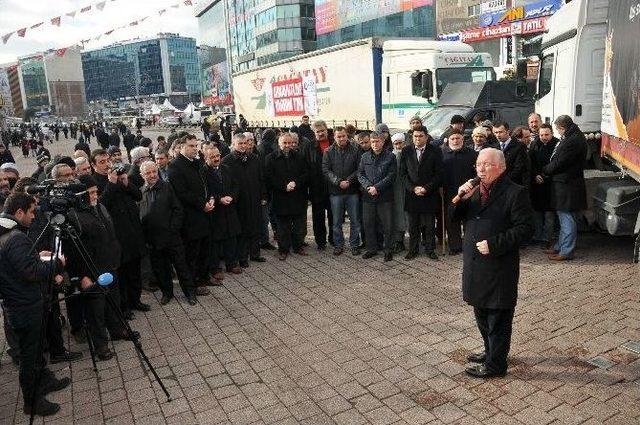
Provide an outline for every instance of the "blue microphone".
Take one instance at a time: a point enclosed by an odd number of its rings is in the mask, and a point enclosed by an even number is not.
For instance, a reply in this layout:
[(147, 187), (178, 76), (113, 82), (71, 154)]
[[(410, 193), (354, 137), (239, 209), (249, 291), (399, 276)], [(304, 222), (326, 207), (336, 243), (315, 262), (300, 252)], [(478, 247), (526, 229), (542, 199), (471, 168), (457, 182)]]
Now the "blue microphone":
[(112, 274), (110, 273), (104, 273), (100, 275), (99, 276), (97, 280), (98, 285), (105, 287), (108, 286), (113, 283), (114, 278)]

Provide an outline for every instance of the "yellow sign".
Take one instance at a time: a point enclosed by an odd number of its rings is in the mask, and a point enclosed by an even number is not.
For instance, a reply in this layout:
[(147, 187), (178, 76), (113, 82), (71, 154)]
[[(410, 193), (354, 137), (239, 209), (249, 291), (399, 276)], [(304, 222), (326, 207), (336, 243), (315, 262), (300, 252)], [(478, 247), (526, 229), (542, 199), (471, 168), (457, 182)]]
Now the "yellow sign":
[(498, 22), (500, 23), (507, 22), (511, 22), (521, 20), (523, 20), (525, 16), (525, 10), (523, 6), (512, 8), (504, 13)]

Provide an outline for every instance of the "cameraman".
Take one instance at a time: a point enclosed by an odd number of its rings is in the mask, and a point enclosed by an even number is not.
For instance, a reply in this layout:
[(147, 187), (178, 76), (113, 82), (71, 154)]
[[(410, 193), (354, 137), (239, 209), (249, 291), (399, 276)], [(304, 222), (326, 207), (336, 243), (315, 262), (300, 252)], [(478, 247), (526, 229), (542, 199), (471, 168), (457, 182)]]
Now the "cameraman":
[(134, 185), (129, 183), (126, 171), (123, 166), (109, 167), (108, 162), (108, 155), (104, 150), (98, 149), (92, 152), (92, 164), (94, 168), (94, 177), (97, 184), (100, 202), (106, 207), (112, 218), (116, 236), (122, 248), (122, 256), (118, 273), (121, 300), (121, 307), (127, 318), (134, 318), (131, 309), (142, 311), (150, 311), (150, 305), (141, 302), (141, 259), (146, 249), (143, 230), (140, 222), (139, 211), (137, 204), (142, 198), (140, 190)]
[[(45, 361), (41, 354), (43, 309), (48, 308), (49, 301), (43, 293), (41, 286), (49, 278), (50, 264), (40, 260), (38, 254), (31, 252), (32, 242), (25, 233), (34, 218), (36, 203), (36, 199), (26, 193), (14, 193), (7, 198), (0, 220), (0, 291), (3, 301), (2, 305), (9, 325), (16, 338), (20, 353), (20, 364), (19, 379), (24, 401), (23, 410), (25, 414), (33, 413), (44, 416), (55, 414), (61, 409), (58, 404), (47, 401), (44, 396), (50, 392), (64, 389), (71, 382), (69, 378), (58, 380), (50, 370), (45, 367)], [(59, 274), (64, 266), (64, 257), (60, 257), (54, 268), (56, 282), (61, 282), (62, 278)], [(40, 377), (37, 394), (33, 397), (39, 373)], [(52, 254), (42, 251), (41, 256)]]

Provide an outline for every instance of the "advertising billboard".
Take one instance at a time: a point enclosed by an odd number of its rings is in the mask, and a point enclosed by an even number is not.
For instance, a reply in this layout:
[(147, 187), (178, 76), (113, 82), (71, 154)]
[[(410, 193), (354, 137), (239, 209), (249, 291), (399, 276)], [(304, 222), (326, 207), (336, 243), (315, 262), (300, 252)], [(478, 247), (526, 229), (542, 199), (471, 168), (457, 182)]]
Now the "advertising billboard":
[(563, 0), (543, 0), (534, 3), (524, 4), (526, 5), (511, 8), (504, 10), (496, 10), (481, 14), (478, 19), (478, 25), (481, 27), (486, 27), (505, 24), (511, 22), (527, 20), (553, 15), (564, 4)]
[(219, 106), (232, 105), (233, 101), (230, 89), (230, 82), (227, 65), (227, 60), (202, 70), (202, 102), (208, 106)]
[(424, 6), (433, 6), (433, 0), (317, 0), (315, 3), (316, 31), (317, 35), (321, 35), (346, 27), (393, 14)]
[(11, 87), (10, 87), (8, 71), (6, 69), (0, 68), (0, 105), (4, 110), (6, 116), (14, 116), (14, 111), (11, 93)]

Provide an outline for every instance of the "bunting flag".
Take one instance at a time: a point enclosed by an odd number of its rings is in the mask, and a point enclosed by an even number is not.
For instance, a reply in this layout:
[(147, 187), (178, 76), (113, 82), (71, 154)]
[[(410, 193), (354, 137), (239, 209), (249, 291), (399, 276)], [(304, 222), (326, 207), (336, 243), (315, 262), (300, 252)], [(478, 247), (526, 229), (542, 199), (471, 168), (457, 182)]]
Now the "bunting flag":
[(192, 1), (190, 0), (184, 0), (184, 4), (188, 6), (191, 6), (192, 5)]
[(141, 23), (150, 17), (148, 16), (146, 16), (142, 18), (137, 22)]
[(58, 17), (52, 18), (50, 22), (51, 22), (51, 24), (59, 27), (61, 22), (61, 18), (59, 15)]
[(168, 10), (166, 9), (162, 9), (159, 11), (159, 15), (161, 16)]
[(98, 3), (95, 4), (97, 5), (95, 5), (98, 10), (102, 11), (104, 9), (106, 2), (107, 1), (102, 1)]
[(24, 37), (26, 33), (26, 28), (22, 28), (22, 29), (17, 30), (17, 35), (20, 37)]
[(132, 26), (130, 27), (138, 25), (138, 21), (134, 21), (130, 23), (129, 22), (129, 26)]
[(76, 11), (71, 11), (73, 12), (66, 13), (66, 16), (68, 16), (72, 18), (74, 18), (76, 14)]
[(178, 4), (175, 4), (170, 7), (172, 8), (179, 8), (180, 6), (179, 2)]
[(90, 5), (85, 7), (81, 9), (80, 8), (80, 13), (84, 13), (90, 11), (92, 6)]
[(69, 48), (62, 48), (55, 50), (55, 55), (60, 57), (64, 56), (64, 55), (68, 49)]
[(2, 36), (2, 40), (3, 44), (6, 44), (9, 39), (13, 34), (15, 32), (11, 32)]
[(45, 22), (41, 22), (36, 24), (35, 24), (30, 27), (32, 29), (34, 29), (42, 25)]
[(104, 35), (109, 35), (114, 32), (114, 29), (113, 29), (111, 30), (110, 30), (104, 33)]

